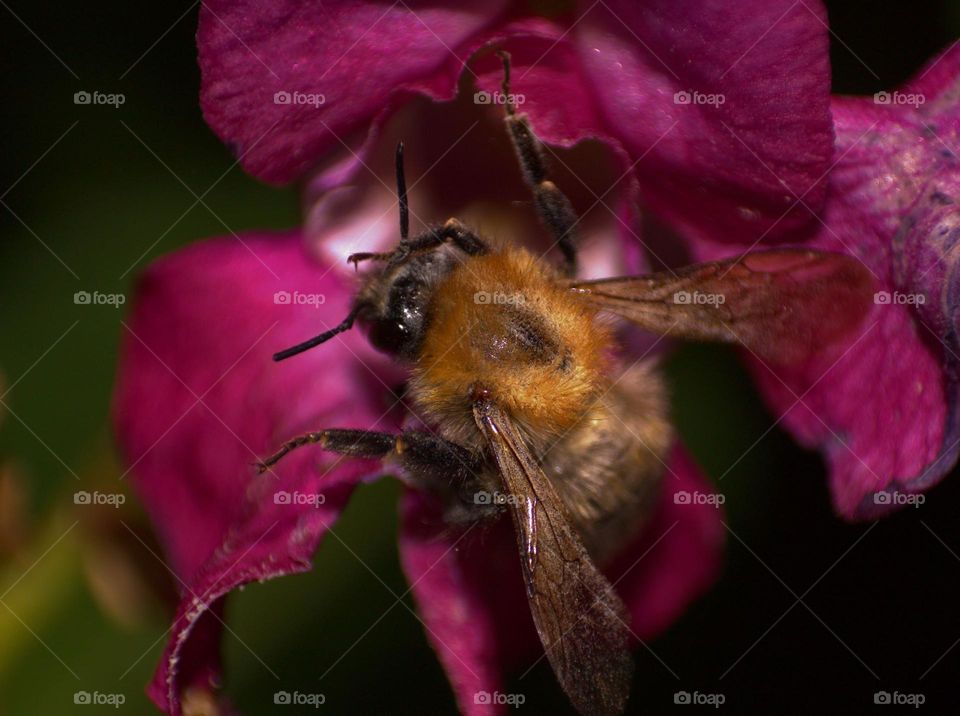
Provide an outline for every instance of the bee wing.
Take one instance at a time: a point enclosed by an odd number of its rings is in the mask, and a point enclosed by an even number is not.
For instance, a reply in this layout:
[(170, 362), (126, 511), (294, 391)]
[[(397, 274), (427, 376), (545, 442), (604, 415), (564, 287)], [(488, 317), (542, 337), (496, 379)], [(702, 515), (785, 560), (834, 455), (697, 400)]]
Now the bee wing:
[(574, 280), (562, 282), (596, 308), (622, 316), (652, 332), (696, 340), (741, 342), (756, 353), (781, 363), (802, 359), (858, 325), (869, 305), (873, 284), (869, 271), (852, 256), (799, 249), (777, 249), (749, 253), (733, 259), (688, 266), (673, 272), (585, 281)]
[(528, 449), (522, 436), (507, 415), (494, 402), (482, 401), (474, 406), (474, 418), (487, 439), (508, 493), (532, 615), (549, 660), (560, 683), (578, 710), (585, 714), (621, 714), (630, 690), (633, 662), (629, 652), (629, 618), (625, 607), (609, 582), (597, 569), (568, 520), (558, 494)]

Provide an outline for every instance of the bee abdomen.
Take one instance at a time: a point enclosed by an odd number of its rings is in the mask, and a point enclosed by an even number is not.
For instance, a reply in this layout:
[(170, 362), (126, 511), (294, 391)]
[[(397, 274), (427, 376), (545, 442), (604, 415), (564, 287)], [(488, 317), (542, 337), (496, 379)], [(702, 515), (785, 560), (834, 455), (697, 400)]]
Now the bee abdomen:
[(544, 453), (543, 466), (564, 502), (569, 516), (594, 559), (601, 563), (609, 559), (643, 526), (659, 497), (664, 460), (674, 437), (668, 418), (668, 402), (664, 384), (650, 362), (633, 366), (617, 380), (599, 403), (597, 409)]

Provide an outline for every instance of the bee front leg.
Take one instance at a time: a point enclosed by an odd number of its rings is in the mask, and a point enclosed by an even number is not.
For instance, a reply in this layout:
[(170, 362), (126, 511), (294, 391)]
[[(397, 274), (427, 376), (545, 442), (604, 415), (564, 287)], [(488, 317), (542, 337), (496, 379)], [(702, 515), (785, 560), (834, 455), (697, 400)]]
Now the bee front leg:
[(487, 483), (484, 456), (453, 442), (424, 431), (408, 430), (398, 435), (389, 433), (352, 429), (328, 429), (308, 433), (287, 441), (277, 452), (256, 464), (259, 473), (264, 473), (292, 451), (314, 443), (324, 450), (352, 457), (375, 458), (400, 465), (403, 469), (405, 481), (413, 487), (434, 492), (441, 495), (448, 506), (464, 506), (477, 505), (480, 509), (488, 505), (481, 497), (492, 489)]
[(255, 464), (259, 474), (263, 474), (292, 451), (309, 444), (318, 444), (322, 449), (348, 456), (371, 458), (382, 458), (396, 450), (401, 436), (379, 432), (351, 429), (329, 429), (304, 434), (285, 442), (277, 452)]
[(415, 254), (433, 250), (451, 242), (467, 255), (479, 255), (487, 253), (489, 249), (485, 242), (456, 218), (450, 218), (443, 225), (429, 229), (410, 239), (402, 241), (394, 251), (378, 253), (365, 252), (352, 254), (346, 259), (356, 267), (359, 262), (371, 260), (385, 261), (390, 265), (396, 266), (404, 263)]

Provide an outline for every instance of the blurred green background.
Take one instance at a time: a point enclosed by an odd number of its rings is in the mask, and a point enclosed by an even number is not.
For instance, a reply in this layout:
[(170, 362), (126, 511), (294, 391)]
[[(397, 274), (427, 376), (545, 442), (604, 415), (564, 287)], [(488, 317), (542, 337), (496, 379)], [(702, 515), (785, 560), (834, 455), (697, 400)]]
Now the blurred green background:
[[(138, 3), (32, 3), (0, 2), (0, 96), (4, 97), (0, 169), (0, 367), (8, 409), (0, 418), (0, 714), (114, 713), (111, 707), (74, 706), (74, 692), (123, 693), (123, 713), (152, 713), (143, 691), (160, 656), (169, 622), (161, 567), (131, 578), (131, 567), (152, 561), (113, 511), (75, 510), (73, 492), (118, 483), (107, 419), (117, 343), (125, 308), (74, 305), (76, 290), (129, 293), (132, 277), (153, 258), (203, 237), (234, 230), (291, 226), (300, 219), (297, 192), (267, 188), (243, 174), (203, 122), (197, 104), (198, 79), (194, 40), (198, 4)], [(730, 713), (870, 712), (875, 691), (922, 692), (935, 713), (956, 712), (960, 630), (960, 480), (947, 478), (918, 510), (910, 509), (875, 526), (843, 524), (831, 514), (821, 462), (775, 428), (747, 451), (772, 422), (732, 352), (720, 348), (684, 347), (668, 363), (678, 426), (700, 463), (725, 492), (731, 536), (723, 579), (653, 648), (679, 680), (645, 649), (637, 653), (639, 680), (630, 707), (658, 714), (672, 709), (677, 690), (724, 693)], [(325, 693), (329, 713), (453, 713), (453, 698), (419, 624), (405, 608), (394, 608), (365, 634), (395, 598), (341, 543), (327, 540), (311, 573), (251, 587), (231, 599), (228, 622), (241, 639), (226, 637), (227, 692), (247, 715), (275, 713), (272, 696), (278, 688)], [(830, 2), (836, 92), (870, 93), (895, 85), (960, 35), (960, 11), (954, 3), (876, 3)], [(395, 552), (397, 486), (385, 481), (361, 489), (342, 518), (337, 534), (399, 595), (407, 589)], [(568, 709), (544, 665), (512, 690), (528, 694), (524, 712), (564, 713)], [(71, 96), (82, 89), (124, 93), (122, 108), (75, 106)], [(132, 527), (143, 523), (132, 500), (120, 514)], [(175, 177), (202, 196), (210, 212)]]

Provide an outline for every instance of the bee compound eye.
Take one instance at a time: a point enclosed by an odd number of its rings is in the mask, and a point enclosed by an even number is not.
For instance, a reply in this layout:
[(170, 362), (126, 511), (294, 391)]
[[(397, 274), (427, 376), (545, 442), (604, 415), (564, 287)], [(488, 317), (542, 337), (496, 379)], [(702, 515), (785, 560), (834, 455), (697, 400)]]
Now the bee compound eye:
[(387, 318), (378, 320), (371, 323), (368, 330), (368, 338), (372, 346), (382, 352), (392, 355), (400, 354), (405, 352), (410, 339), (410, 332), (401, 321)]

